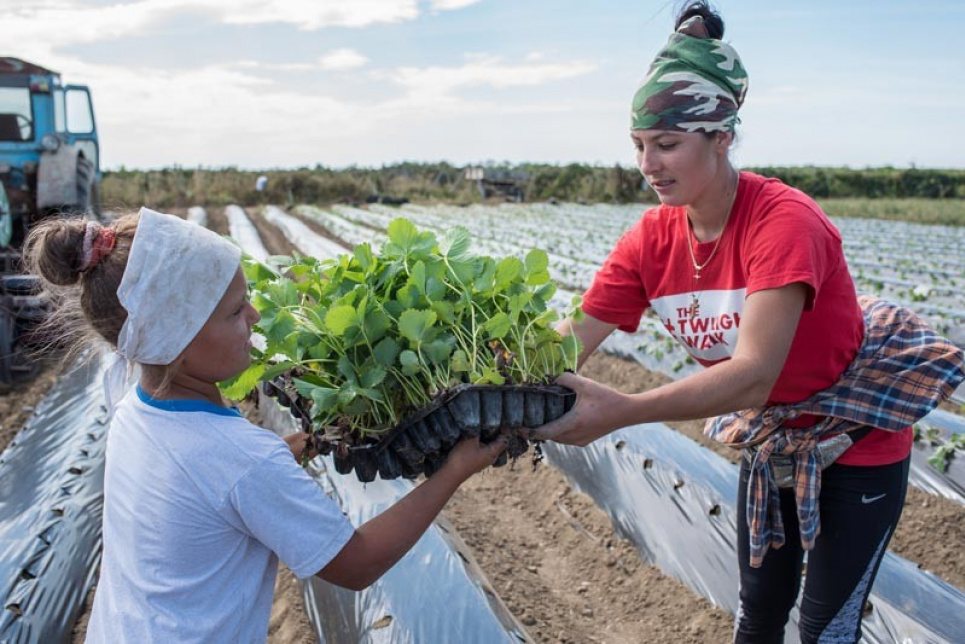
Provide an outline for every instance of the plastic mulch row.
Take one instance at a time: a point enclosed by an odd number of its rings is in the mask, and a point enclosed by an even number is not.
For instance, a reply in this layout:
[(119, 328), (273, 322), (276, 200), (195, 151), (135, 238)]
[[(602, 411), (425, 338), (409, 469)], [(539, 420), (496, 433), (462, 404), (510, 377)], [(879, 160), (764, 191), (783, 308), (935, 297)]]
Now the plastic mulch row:
[[(334, 466), (341, 475), (354, 471), (361, 482), (372, 482), (378, 474), (382, 479), (415, 478), (422, 474), (430, 476), (441, 467), (453, 446), (462, 438), (479, 436), (483, 444), (494, 440), (503, 429), (535, 428), (560, 417), (572, 407), (575, 401), (575, 393), (570, 389), (554, 385), (473, 385), (465, 384), (453, 388), (440, 395), (430, 404), (417, 410), (374, 443), (341, 447), (318, 440), (317, 446), (322, 454), (333, 453)], [(307, 432), (311, 429), (310, 416), (300, 398), (286, 393), (283, 383), (264, 383), (263, 391), (289, 410)], [(528, 450), (530, 440), (511, 430), (509, 449), (496, 461), (495, 466), (502, 466), (511, 458), (517, 458)]]

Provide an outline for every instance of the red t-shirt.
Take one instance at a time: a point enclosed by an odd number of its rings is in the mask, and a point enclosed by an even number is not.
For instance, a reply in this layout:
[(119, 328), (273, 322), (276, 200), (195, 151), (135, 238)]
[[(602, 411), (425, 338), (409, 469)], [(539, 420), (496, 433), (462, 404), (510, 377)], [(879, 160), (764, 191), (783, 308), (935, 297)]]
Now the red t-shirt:
[[(709, 366), (733, 357), (745, 297), (755, 292), (801, 282), (808, 286), (807, 299), (785, 365), (770, 395), (769, 403), (794, 403), (834, 384), (857, 354), (863, 337), (863, 318), (843, 253), (841, 235), (812, 199), (778, 181), (742, 171), (732, 212), (715, 253), (696, 281), (688, 243), (699, 265), (708, 260), (717, 240), (700, 244), (694, 237), (683, 208), (662, 205), (646, 211), (641, 219), (620, 239), (584, 295), (583, 309), (588, 315), (632, 333), (637, 330), (643, 311), (652, 307), (672, 336), (702, 365)], [(836, 461), (848, 465), (881, 465), (902, 461), (911, 451), (912, 435), (910, 427), (902, 432), (872, 431)], [(798, 419), (792, 426), (807, 426), (819, 420), (813, 417)], [(690, 315), (695, 295), (699, 304), (696, 315)]]

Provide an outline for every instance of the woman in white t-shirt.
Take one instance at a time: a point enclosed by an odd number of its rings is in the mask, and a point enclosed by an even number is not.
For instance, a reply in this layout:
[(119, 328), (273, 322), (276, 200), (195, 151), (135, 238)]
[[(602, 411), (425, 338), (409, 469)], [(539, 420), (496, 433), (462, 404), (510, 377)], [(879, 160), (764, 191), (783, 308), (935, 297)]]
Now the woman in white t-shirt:
[[(46, 221), (33, 229), (25, 247), (26, 265), (43, 280), (71, 334), (85, 340), (107, 340), (119, 356), (105, 378), (109, 405), (116, 403), (107, 443), (102, 568), (87, 636), (89, 642), (252, 642), (266, 639), (278, 559), (302, 579), (313, 575), (353, 591), (367, 587), (393, 566), (417, 541), (459, 485), (471, 475), (491, 464), (505, 447), (503, 438), (483, 447), (477, 439), (463, 441), (451, 453), (442, 469), (381, 515), (354, 529), (338, 508), (298, 464), (307, 439), (305, 433), (283, 439), (248, 422), (223, 400), (216, 385), (248, 368), (252, 326), (260, 317), (248, 301), (238, 248), (216, 234), (172, 216), (144, 209), (137, 215), (120, 218), (107, 227), (77, 219)], [(140, 366), (139, 384), (125, 392), (125, 375), (134, 364)]]

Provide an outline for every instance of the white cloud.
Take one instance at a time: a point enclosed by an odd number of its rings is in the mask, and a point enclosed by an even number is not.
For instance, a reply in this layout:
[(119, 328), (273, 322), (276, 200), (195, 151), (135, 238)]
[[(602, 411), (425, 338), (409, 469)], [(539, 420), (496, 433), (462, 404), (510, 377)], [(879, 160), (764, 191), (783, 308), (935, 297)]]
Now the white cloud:
[(331, 51), (319, 58), (318, 63), (319, 67), (325, 70), (330, 70), (334, 71), (358, 68), (364, 66), (368, 61), (367, 57), (354, 50), (344, 48)]
[(596, 70), (596, 64), (584, 61), (561, 63), (540, 62), (541, 58), (527, 58), (525, 63), (506, 63), (499, 56), (478, 55), (470, 58), (464, 65), (457, 67), (434, 66), (421, 68), (403, 67), (390, 74), (390, 79), (405, 88), (411, 94), (436, 95), (446, 95), (460, 88), (476, 86), (487, 86), (499, 89), (523, 86), (532, 86), (581, 76)]
[(431, 0), (431, 8), (438, 10), (449, 10), (460, 9), (480, 2), (482, 0)]
[(234, 24), (288, 23), (305, 30), (315, 30), (325, 27), (337, 26), (344, 27), (361, 27), (378, 23), (391, 23), (415, 19), (418, 15), (417, 0), (190, 0), (192, 5), (202, 4), (217, 9), (225, 23)]
[(318, 65), (307, 63), (265, 63), (253, 60), (242, 60), (232, 65), (235, 67), (245, 69), (266, 70), (273, 71), (284, 71), (301, 72), (310, 71), (316, 69)]
[[(49, 60), (58, 48), (143, 34), (160, 21), (179, 15), (205, 15), (217, 22), (240, 25), (273, 24), (288, 24), (303, 30), (316, 30), (328, 27), (361, 27), (413, 20), (419, 16), (418, 0), (136, 0), (132, 2), (92, 6), (80, 0), (32, 0), (28, 3), (19, 0), (15, 2), (0, 2), (3, 17), (0, 21), (0, 41), (8, 51), (17, 51), (22, 57)], [(467, 0), (439, 0), (432, 6), (437, 9), (457, 9), (471, 3)]]

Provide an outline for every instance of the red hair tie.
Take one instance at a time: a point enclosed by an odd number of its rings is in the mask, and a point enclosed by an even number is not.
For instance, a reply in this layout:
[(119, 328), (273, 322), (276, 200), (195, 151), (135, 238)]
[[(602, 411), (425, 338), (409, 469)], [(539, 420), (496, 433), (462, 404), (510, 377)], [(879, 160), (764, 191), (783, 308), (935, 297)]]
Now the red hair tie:
[(99, 225), (93, 222), (88, 222), (85, 234), (83, 247), (84, 255), (81, 267), (79, 272), (88, 272), (94, 268), (101, 260), (111, 252), (114, 247), (116, 239), (115, 231), (111, 228), (100, 227)]

